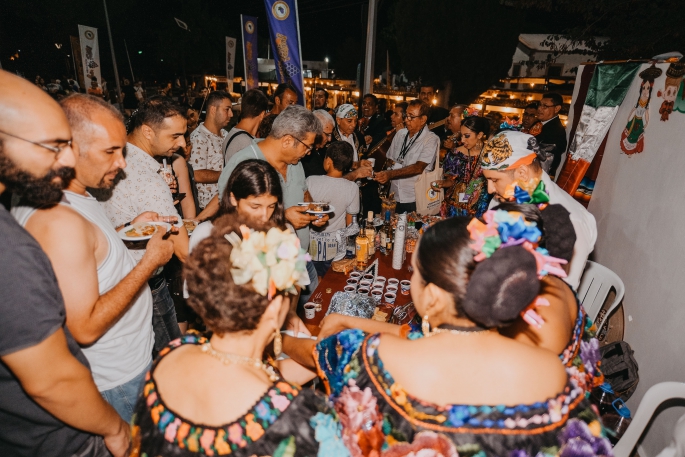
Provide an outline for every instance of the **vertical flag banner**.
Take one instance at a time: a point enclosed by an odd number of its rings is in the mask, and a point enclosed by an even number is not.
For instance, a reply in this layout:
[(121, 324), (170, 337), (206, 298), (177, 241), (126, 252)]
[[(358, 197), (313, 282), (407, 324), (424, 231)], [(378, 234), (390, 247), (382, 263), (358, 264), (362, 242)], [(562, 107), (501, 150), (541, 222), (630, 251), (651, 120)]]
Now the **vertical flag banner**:
[(92, 79), (95, 78), (100, 86), (102, 81), (101, 75), (100, 60), (97, 28), (79, 25), (79, 38), (81, 50), (81, 58), (83, 69), (84, 81), (86, 90), (90, 87)]
[(244, 63), (244, 67), (246, 86), (246, 90), (258, 88), (258, 63), (257, 59), (258, 55), (257, 40), (257, 18), (255, 17), (241, 15), (241, 23)]
[(75, 72), (76, 77), (74, 78), (78, 81), (80, 88), (86, 88), (84, 79), (83, 62), (81, 52), (81, 48), (79, 38), (75, 36), (70, 36), (70, 41), (73, 59), (74, 60)]
[(228, 85), (227, 89), (229, 92), (233, 92), (233, 82), (235, 66), (235, 61), (236, 39), (231, 37), (226, 37), (226, 72), (228, 81)]
[(304, 106), (304, 88), (299, 31), (299, 23), (297, 9), (297, 0), (264, 0), (269, 20), (271, 41), (274, 52), (277, 79), (279, 83), (289, 82), (298, 90), (298, 103)]

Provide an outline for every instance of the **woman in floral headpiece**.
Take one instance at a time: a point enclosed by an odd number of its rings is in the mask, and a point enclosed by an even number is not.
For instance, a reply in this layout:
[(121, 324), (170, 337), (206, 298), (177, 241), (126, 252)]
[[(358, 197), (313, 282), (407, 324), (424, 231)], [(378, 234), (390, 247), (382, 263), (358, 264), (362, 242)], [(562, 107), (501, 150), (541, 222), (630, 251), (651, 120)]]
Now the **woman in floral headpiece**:
[(418, 455), (419, 450), (431, 449), (443, 456), (462, 456), (611, 455), (610, 443), (602, 435), (602, 427), (576, 380), (568, 375), (558, 357), (550, 351), (524, 344), (499, 334), (497, 329), (510, 324), (522, 314), (535, 321), (538, 317), (529, 306), (540, 292), (540, 276), (545, 271), (559, 273), (559, 262), (535, 247), (541, 235), (538, 228), (514, 213), (488, 212), (485, 223), (453, 218), (437, 223), (423, 235), (412, 258), (414, 273), (411, 283), (411, 295), (417, 310), (423, 317), (422, 334), (412, 334), (407, 340), (388, 334), (366, 334), (358, 330), (346, 330), (319, 342), (315, 351), (315, 364), (331, 395), (342, 426), (342, 438), (351, 455), (380, 455), (384, 457)]
[(445, 188), (445, 196), (441, 210), (442, 217), (466, 216), (479, 217), (486, 211), (491, 198), (487, 191), (487, 182), (482, 173), (480, 164), (483, 147), (490, 129), (489, 121), (485, 118), (476, 115), (465, 118), (461, 126), (461, 145), (449, 151), (446, 155), (443, 163), (444, 173), (443, 180), (433, 182), (434, 189)]
[(336, 426), (326, 412), (325, 405), (313, 392), (283, 380), (271, 366), (262, 360), (264, 349), (275, 337), (274, 350), (279, 353), (280, 329), (290, 311), (291, 301), (297, 296), (295, 287), (308, 275), (305, 266), (308, 257), (300, 247), (298, 238), (293, 232), (275, 227), (270, 223), (254, 231), (240, 224), (234, 214), (216, 220), (212, 234), (195, 248), (187, 263), (185, 272), (190, 293), (189, 304), (202, 318), (213, 335), (209, 340), (192, 333), (172, 342), (169, 347), (161, 351), (146, 379), (133, 421), (134, 456), (192, 456), (196, 455), (273, 456), (315, 456), (319, 451), (319, 439), (328, 432), (327, 449), (335, 450)]

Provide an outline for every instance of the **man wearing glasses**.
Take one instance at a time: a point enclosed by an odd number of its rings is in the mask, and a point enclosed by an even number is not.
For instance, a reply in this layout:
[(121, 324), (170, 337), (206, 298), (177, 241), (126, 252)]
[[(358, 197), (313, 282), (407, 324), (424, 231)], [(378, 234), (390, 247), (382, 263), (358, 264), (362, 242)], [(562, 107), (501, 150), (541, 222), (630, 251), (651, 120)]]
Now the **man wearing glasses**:
[[(0, 239), (4, 240), (0, 254), (0, 290), (4, 296), (0, 303), (0, 418), (0, 455), (27, 456), (107, 456), (110, 452), (116, 457), (127, 455), (130, 442), (130, 428), (100, 394), (93, 380), (87, 359), (66, 326), (64, 301), (50, 261), (37, 242), (14, 219), (0, 204)], [(61, 200), (62, 191), (73, 177), (76, 151), (72, 151), (71, 130), (62, 109), (46, 93), (28, 81), (0, 70), (0, 195), (7, 192), (26, 197), (41, 205), (55, 205)]]
[(543, 97), (538, 106), (537, 118), (542, 124), (542, 130), (536, 137), (538, 143), (542, 145), (554, 145), (554, 149), (551, 151), (553, 158), (551, 166), (549, 170), (549, 175), (554, 177), (558, 166), (561, 160), (561, 156), (565, 153), (567, 145), (566, 131), (559, 118), (558, 114), (561, 109), (563, 102), (563, 98), (558, 93), (548, 92), (542, 95)]
[[(317, 136), (323, 134), (322, 125), (313, 113), (300, 105), (293, 105), (286, 108), (275, 118), (270, 134), (262, 142), (252, 142), (249, 146), (235, 154), (226, 164), (219, 179), (219, 196), (224, 194), (230, 176), (237, 165), (243, 161), (251, 159), (264, 160), (274, 167), (279, 175), (282, 189), (286, 220), (296, 229), (302, 248), (309, 247), (309, 223), (321, 228), (328, 220), (328, 214), (321, 218), (307, 213), (308, 207), (297, 204), (304, 201), (307, 190), (305, 174), (301, 161), (315, 146)], [(318, 284), (318, 277), (312, 263), (308, 262), (307, 267), (311, 282), (308, 291), (303, 290), (300, 297), (300, 302), (306, 301)]]
[(382, 185), (392, 180), (390, 192), (394, 192), (397, 203), (396, 213), (416, 211), (416, 199), (414, 185), (421, 173), (428, 167), (432, 169), (435, 163), (440, 144), (440, 138), (426, 128), (429, 106), (421, 100), (412, 100), (409, 104), (406, 112), (405, 123), (406, 128), (399, 131), (395, 136), (387, 153), (387, 158), (395, 162), (390, 170), (378, 172), (374, 179)]
[(309, 155), (307, 155), (301, 159), (306, 177), (327, 175), (323, 165), (327, 149), (332, 140), (333, 131), (335, 127), (335, 122), (332, 116), (324, 109), (318, 109), (313, 112), (321, 124), (323, 132), (321, 136), (317, 137), (317, 141), (316, 145)]

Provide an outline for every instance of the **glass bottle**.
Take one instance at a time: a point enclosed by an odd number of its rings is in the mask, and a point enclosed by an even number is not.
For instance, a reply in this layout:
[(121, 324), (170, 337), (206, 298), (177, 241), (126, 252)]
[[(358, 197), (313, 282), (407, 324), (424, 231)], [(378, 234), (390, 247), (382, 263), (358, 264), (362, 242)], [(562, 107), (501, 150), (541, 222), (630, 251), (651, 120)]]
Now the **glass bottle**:
[(389, 209), (385, 213), (385, 220), (383, 225), (380, 231), (381, 233), (381, 252), (385, 255), (390, 255), (392, 251), (393, 236), (392, 229), (392, 225), (390, 219), (391, 215)]
[(365, 230), (369, 241), (368, 246), (368, 257), (370, 258), (374, 256), (375, 252), (375, 229), (373, 223), (374, 216), (373, 211), (369, 211), (367, 215), (366, 227)]
[(356, 248), (357, 270), (363, 270), (367, 267), (369, 255), (368, 256), (369, 246), (369, 241), (365, 232), (365, 229), (361, 228), (355, 240)]
[(351, 224), (347, 228), (347, 234), (348, 234), (346, 247), (347, 247), (346, 253), (346, 257), (351, 258), (355, 258), (356, 254), (356, 239), (357, 235), (354, 231), (358, 230), (358, 219), (356, 214), (352, 216), (352, 220)]

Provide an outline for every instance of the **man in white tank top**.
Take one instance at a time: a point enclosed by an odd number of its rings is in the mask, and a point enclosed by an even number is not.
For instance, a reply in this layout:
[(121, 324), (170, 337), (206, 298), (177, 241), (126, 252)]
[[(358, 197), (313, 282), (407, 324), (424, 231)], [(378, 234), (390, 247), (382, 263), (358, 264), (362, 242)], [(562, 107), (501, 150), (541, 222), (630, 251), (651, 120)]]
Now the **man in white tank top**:
[[(164, 231), (159, 229), (148, 243), (146, 252), (139, 264), (135, 261), (115, 230), (101, 205), (88, 193), (87, 188), (111, 188), (118, 172), (126, 166), (123, 153), (127, 138), (121, 114), (104, 102), (93, 97), (78, 94), (64, 100), (62, 105), (72, 129), (74, 141), (79, 147), (76, 157), (76, 176), (66, 189), (61, 203), (45, 210), (23, 205), (13, 208), (12, 214), (36, 239), (49, 257), (54, 269), (65, 301), (67, 325), (89, 361), (98, 390), (125, 420), (129, 422), (146, 373), (150, 365), (154, 339), (152, 323), (152, 294), (146, 282), (157, 268), (167, 263), (173, 252), (173, 243), (166, 239)], [(148, 212), (139, 216), (134, 222), (160, 220), (170, 217)]]

